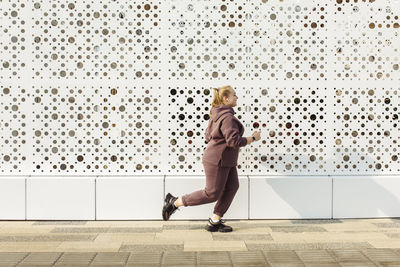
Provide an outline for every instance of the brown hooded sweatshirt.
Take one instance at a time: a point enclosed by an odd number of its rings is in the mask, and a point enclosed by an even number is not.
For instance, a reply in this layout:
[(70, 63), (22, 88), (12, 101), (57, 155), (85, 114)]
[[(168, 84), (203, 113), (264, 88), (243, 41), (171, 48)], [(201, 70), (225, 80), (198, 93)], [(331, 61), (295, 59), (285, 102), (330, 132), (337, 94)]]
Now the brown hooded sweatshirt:
[(211, 116), (205, 135), (205, 139), (208, 144), (203, 155), (202, 162), (206, 164), (217, 165), (224, 167), (232, 167), (237, 165), (238, 154), (239, 152), (239, 147), (244, 147), (247, 143), (247, 139), (242, 136), (244, 132), (244, 127), (234, 115), (235, 113), (232, 107), (227, 105), (220, 105), (211, 108)]

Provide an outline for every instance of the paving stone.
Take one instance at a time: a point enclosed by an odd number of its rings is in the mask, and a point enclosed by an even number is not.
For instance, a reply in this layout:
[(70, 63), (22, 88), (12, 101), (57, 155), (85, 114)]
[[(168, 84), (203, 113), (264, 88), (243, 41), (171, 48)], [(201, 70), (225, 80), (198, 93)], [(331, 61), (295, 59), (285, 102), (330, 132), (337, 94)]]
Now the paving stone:
[(385, 240), (369, 240), (368, 243), (374, 248), (389, 248), (393, 249), (400, 248), (400, 239), (390, 238), (389, 238)]
[(289, 243), (291, 242), (283, 243), (272, 242), (264, 243), (258, 243), (249, 241), (245, 241), (246, 246), (248, 250), (293, 250), (326, 249), (349, 249), (356, 248), (354, 249), (369, 248), (374, 248), (369, 243), (363, 242), (342, 242), (320, 243), (312, 243), (308, 242), (298, 243)]
[(299, 251), (295, 251), (301, 260), (305, 263), (336, 263), (335, 259), (325, 250), (297, 250)]
[[(21, 223), (17, 222), (0, 222), (0, 251), (24, 251), (18, 254), (0, 253), (0, 266), (14, 266), (20, 261), (22, 266), (51, 266), (52, 260), (41, 257), (41, 261), (27, 264), (25, 260), (34, 255), (23, 252), (42, 251), (58, 251), (62, 254), (54, 266), (87, 266), (93, 263), (96, 253), (115, 251), (129, 256), (125, 266), (160, 266), (165, 253), (198, 255), (194, 264), (192, 256), (183, 266), (224, 266), (263, 266), (268, 263), (234, 260), (228, 251), (258, 254), (257, 250), (270, 251), (295, 251), (300, 261), (291, 263), (279, 262), (270, 263), (271, 266), (338, 266), (400, 266), (400, 219), (392, 220), (388, 219), (384, 220), (373, 219), (369, 220), (358, 219), (350, 220), (323, 220), (272, 220), (230, 221), (229, 223), (235, 230), (231, 233), (209, 233), (204, 230), (205, 221), (190, 221), (162, 222), (147, 225), (145, 221), (138, 225), (125, 222), (121, 224), (110, 222), (89, 223), (85, 221), (42, 221)], [(120, 266), (125, 263), (121, 260), (111, 261), (106, 265), (99, 260), (97, 266)], [(354, 251), (351, 255), (341, 254), (342, 258), (333, 255), (331, 251)], [(202, 253), (219, 253), (214, 258), (202, 257)], [(151, 239), (136, 238), (135, 234), (139, 235), (142, 233)], [(199, 239), (204, 234), (211, 239), (203, 242)], [(327, 251), (333, 259), (336, 263), (325, 258)], [(176, 238), (171, 234), (174, 230), (181, 233)], [(71, 257), (80, 251), (82, 258)], [(120, 237), (130, 236), (129, 240), (119, 240)], [(280, 240), (273, 238), (281, 235), (286, 238)], [(162, 242), (153, 239), (158, 236), (163, 238)], [(96, 236), (103, 236), (102, 241), (97, 240)], [(328, 236), (327, 242), (320, 237)], [(149, 256), (139, 256), (146, 252)], [(137, 264), (133, 263), (136, 255)], [(155, 262), (148, 260), (155, 257)], [(189, 234), (191, 240), (186, 242)], [(353, 255), (364, 255), (358, 258)], [(345, 239), (339, 239), (342, 235)]]
[(56, 262), (55, 266), (67, 266), (67, 265), (71, 266), (75, 265), (88, 266), (93, 260), (96, 254), (96, 252), (64, 252), (66, 253), (62, 253), (61, 257)]
[(339, 219), (302, 219), (300, 220), (291, 220), (291, 223), (294, 224), (343, 224), (343, 221)]
[(185, 241), (184, 244), (184, 251), (239, 251), (247, 251), (246, 244), (242, 241)]
[[(384, 234), (389, 232), (387, 231), (391, 231), (393, 230), (383, 229), (362, 229), (360, 230), (347, 230), (339, 231), (343, 234), (357, 234), (364, 233), (366, 235), (379, 233), (380, 234)], [(337, 232), (336, 230), (335, 232)]]
[(193, 224), (175, 225), (163, 225), (162, 230), (204, 230), (206, 223), (202, 223), (204, 224)]
[(304, 263), (288, 263), (290, 264), (282, 263), (278, 263), (272, 264), (270, 263), (266, 266), (277, 267), (303, 267), (305, 266)]
[(0, 267), (15, 267), (16, 265), (17, 264), (7, 263), (0, 263)]
[(42, 242), (49, 241), (47, 242), (62, 241), (92, 241), (97, 237), (97, 233), (93, 235), (16, 235), (8, 236), (0, 235), (0, 242)]
[(54, 229), (49, 232), (52, 233), (104, 233), (108, 232), (108, 228), (110, 227), (55, 227)]
[(365, 249), (361, 250), (364, 255), (372, 261), (378, 264), (385, 265), (391, 265), (396, 264), (400, 265), (400, 256), (395, 250), (391, 249), (379, 249), (373, 248), (375, 249)]
[(26, 257), (29, 253), (25, 252), (0, 252), (0, 263), (5, 262), (11, 261), (20, 260)]
[(319, 226), (270, 226), (273, 232), (326, 232), (328, 231), (324, 228)]
[(383, 233), (390, 238), (400, 238), (400, 233)]
[(160, 251), (171, 251), (169, 250), (176, 251), (183, 251), (185, 245), (181, 244), (157, 244), (153, 245), (149, 244), (130, 244), (128, 245), (122, 245), (119, 249), (120, 253), (122, 251), (147, 251), (151, 252)]
[(129, 252), (99, 252), (101, 253), (97, 253), (92, 263), (92, 265), (96, 265), (113, 264), (120, 264), (125, 265), (125, 264), (127, 261), (130, 254)]
[(260, 267), (269, 266), (266, 262), (264, 263), (253, 264), (243, 263), (235, 263), (231, 266), (236, 267)]
[[(243, 224), (239, 226), (236, 227), (239, 228), (246, 229), (251, 228), (265, 228), (270, 229), (270, 226), (274, 226), (273, 224), (261, 223), (249, 223), (247, 224)], [(289, 224), (286, 226), (290, 226), (290, 224)], [(282, 226), (281, 224), (280, 226)]]
[(33, 235), (31, 234), (42, 235), (40, 234), (47, 235), (53, 228), (54, 230), (54, 226), (41, 226), (37, 227), (30, 226), (26, 227), (0, 227), (0, 235), (22, 235), (20, 234), (27, 235)]
[(57, 227), (50, 231), (50, 233), (149, 233), (160, 232), (162, 231), (162, 227)]
[(201, 265), (208, 266), (212, 266), (216, 265), (219, 267), (220, 265), (224, 265), (231, 266), (231, 262), (228, 251), (199, 251), (197, 252), (198, 264), (200, 267)]
[(369, 232), (374, 231), (378, 232), (384, 230), (389, 230), (386, 228), (380, 228), (373, 224), (369, 222), (366, 222), (362, 220), (361, 220), (357, 222), (349, 223), (345, 222), (341, 224), (327, 224), (321, 225), (323, 228), (330, 232), (340, 232), (344, 233), (346, 231), (352, 232), (356, 231), (363, 232)]
[(274, 264), (290, 264), (294, 266), (304, 266), (304, 265), (301, 260), (295, 252), (296, 251), (278, 250), (274, 250), (266, 251), (264, 250), (263, 252), (268, 263), (272, 266), (274, 266)]
[(313, 249), (353, 249), (368, 248), (372, 248), (373, 246), (366, 242), (338, 242), (320, 243), (322, 242), (314, 243), (309, 242), (306, 244), (308, 244), (312, 245)]
[(275, 243), (277, 242), (271, 243), (249, 243), (245, 241), (246, 246), (249, 251), (256, 250), (298, 250), (313, 249), (313, 246), (309, 244), (305, 243)]
[[(5, 252), (53, 252), (60, 251), (56, 249), (64, 242), (0, 242), (0, 251)], [(84, 241), (80, 241), (78, 242), (82, 242)]]
[(119, 249), (121, 245), (121, 242), (103, 242), (83, 241), (70, 241), (66, 242), (63, 242), (52, 251), (69, 252), (118, 252)]
[(361, 251), (357, 250), (329, 250), (329, 253), (334, 257), (337, 262), (344, 263), (371, 263), (371, 261), (366, 257), (364, 255)]
[(33, 225), (83, 225), (87, 224), (87, 221), (37, 221), (32, 224)]
[(267, 228), (269, 224), (266, 222), (248, 221), (244, 221), (238, 222), (240, 221), (225, 220), (226, 224), (236, 227), (247, 227), (259, 225), (265, 225)]
[(343, 262), (345, 263), (339, 262), (340, 266), (347, 267), (358, 267), (363, 266), (361, 267), (377, 266), (374, 263), (370, 262)]
[(62, 253), (56, 252), (34, 252), (32, 253), (31, 253), (18, 264), (18, 266), (39, 266), (37, 265), (46, 266), (51, 266), (55, 264), (55, 263), (60, 257)]
[(400, 228), (400, 222), (391, 223), (387, 222), (389, 223), (376, 223), (372, 222), (372, 224), (380, 228)]
[(153, 240), (171, 240), (192, 241), (206, 241), (206, 240), (210, 241), (214, 240), (210, 232), (204, 230), (198, 231), (199, 230), (194, 231), (186, 230), (164, 230), (163, 232), (155, 234), (155, 239)]
[(303, 264), (307, 267), (339, 267), (342, 266), (338, 263), (305, 263)]
[(134, 266), (144, 266), (149, 265), (153, 266), (157, 266), (162, 263), (161, 262), (164, 252), (162, 251), (156, 251), (152, 252), (146, 251), (140, 252), (134, 251), (136, 252), (131, 252), (127, 262), (127, 266), (131, 265)]
[(124, 266), (127, 267), (150, 267), (161, 266), (161, 264), (160, 264), (144, 263), (139, 265), (135, 263), (128, 263)]
[(382, 233), (373, 232), (369, 233), (361, 232), (363, 233), (358, 233), (348, 234), (340, 232), (320, 232), (298, 233), (285, 233), (275, 232), (271, 234), (272, 238), (277, 241), (294, 240), (300, 240), (306, 242), (320, 242), (322, 243), (327, 241), (332, 242), (363, 242), (367, 240), (386, 240), (389, 238)]
[(263, 254), (262, 251), (238, 251), (234, 252), (230, 252), (231, 259), (234, 266), (239, 265), (249, 266), (252, 265), (258, 265), (265, 266), (266, 262)]
[[(259, 223), (247, 223), (245, 224), (236, 225), (230, 224), (229, 225), (238, 229), (247, 229), (252, 228), (250, 229), (259, 228), (265, 228), (270, 229), (270, 226), (282, 226), (284, 225), (282, 224), (277, 224)], [(283, 226), (291, 226), (293, 224), (287, 223), (287, 224)]]
[(155, 237), (156, 233), (99, 233), (94, 241), (97, 242), (120, 242), (126, 243), (135, 242), (133, 243), (146, 242), (153, 241)]
[(224, 233), (222, 234), (212, 234), (213, 240), (236, 240), (240, 241), (251, 240), (273, 240), (273, 239), (270, 234), (230, 234), (228, 235)]
[(160, 232), (162, 231), (162, 227), (110, 227), (107, 232), (108, 233), (151, 233)]
[(29, 253), (25, 252), (0, 252), (0, 263), (1, 265), (12, 264), (16, 264), (24, 259)]
[[(271, 235), (272, 231), (270, 228), (234, 228), (232, 232), (228, 234), (252, 234), (250, 235), (256, 234), (260, 234)], [(218, 234), (222, 234), (224, 233), (220, 233)], [(214, 235), (216, 233), (215, 231)]]
[(127, 265), (124, 263), (109, 263), (103, 262), (99, 262), (95, 264), (90, 264), (91, 267), (124, 267)]
[(172, 251), (168, 251), (164, 253), (162, 261), (162, 265), (165, 266), (196, 266), (196, 252), (184, 252), (178, 251), (180, 252)]

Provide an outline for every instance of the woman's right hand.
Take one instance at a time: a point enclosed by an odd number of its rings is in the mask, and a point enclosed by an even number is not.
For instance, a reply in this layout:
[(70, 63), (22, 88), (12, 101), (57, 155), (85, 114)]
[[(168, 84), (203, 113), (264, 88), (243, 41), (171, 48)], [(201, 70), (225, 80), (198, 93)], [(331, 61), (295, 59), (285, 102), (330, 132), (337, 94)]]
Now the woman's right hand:
[(255, 137), (256, 141), (260, 140), (261, 137), (260, 136), (261, 131), (256, 131), (251, 135)]

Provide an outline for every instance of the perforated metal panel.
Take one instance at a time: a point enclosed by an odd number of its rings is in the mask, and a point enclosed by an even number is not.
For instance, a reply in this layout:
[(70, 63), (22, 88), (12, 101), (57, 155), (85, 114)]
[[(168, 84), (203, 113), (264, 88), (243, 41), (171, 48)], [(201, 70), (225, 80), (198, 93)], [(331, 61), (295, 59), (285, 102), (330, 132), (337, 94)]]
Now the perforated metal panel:
[(72, 80), (92, 79), (111, 80), (126, 80), (161, 79), (160, 74), (161, 65), (160, 56), (161, 33), (160, 16), (160, 1), (149, 2), (145, 1), (51, 1), (42, 0), (29, 5), (32, 9), (33, 23), (31, 35), (34, 60), (32, 64), (34, 78), (42, 79), (49, 77)]
[(0, 76), (1, 109), (0, 114), (0, 174), (181, 174), (203, 174), (201, 159), (206, 144), (204, 136), (213, 94), (211, 88), (229, 84), (234, 87), (239, 98), (235, 114), (245, 127), (245, 136), (249, 136), (256, 130), (261, 130), (261, 140), (239, 150), (238, 174), (259, 175), (399, 174), (400, 170), (399, 158), (399, 96), (400, 92), (399, 47), (400, 1), (311, 1), (262, 0), (182, 1), (94, 1), (2, 0), (1, 4), (0, 37), (1, 53)]

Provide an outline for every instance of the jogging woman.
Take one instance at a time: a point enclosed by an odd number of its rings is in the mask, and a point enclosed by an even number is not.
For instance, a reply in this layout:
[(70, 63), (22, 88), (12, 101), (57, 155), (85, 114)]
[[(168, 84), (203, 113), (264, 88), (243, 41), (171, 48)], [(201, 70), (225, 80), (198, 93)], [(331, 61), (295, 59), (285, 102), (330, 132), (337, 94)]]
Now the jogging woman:
[(239, 187), (238, 175), (236, 170), (239, 148), (260, 140), (260, 132), (256, 131), (249, 137), (242, 137), (244, 131), (244, 127), (234, 115), (235, 113), (233, 109), (237, 104), (237, 97), (234, 89), (230, 86), (224, 86), (219, 88), (214, 88), (214, 96), (210, 113), (209, 123), (205, 133), (205, 139), (208, 144), (203, 154), (202, 161), (204, 167), (206, 178), (206, 184), (205, 188), (180, 197), (176, 197), (169, 193), (166, 195), (162, 212), (163, 219), (168, 220), (173, 213), (181, 206), (194, 206), (213, 202), (217, 201), (214, 210), (212, 218), (209, 219), (205, 229), (212, 232), (218, 231), (223, 232), (228, 232), (232, 231), (232, 227), (225, 225), (223, 220), (221, 219), (228, 209)]

